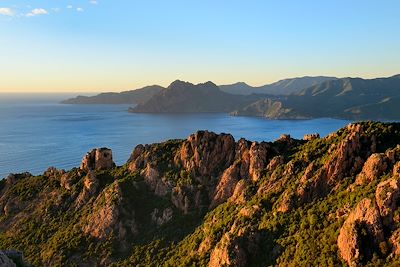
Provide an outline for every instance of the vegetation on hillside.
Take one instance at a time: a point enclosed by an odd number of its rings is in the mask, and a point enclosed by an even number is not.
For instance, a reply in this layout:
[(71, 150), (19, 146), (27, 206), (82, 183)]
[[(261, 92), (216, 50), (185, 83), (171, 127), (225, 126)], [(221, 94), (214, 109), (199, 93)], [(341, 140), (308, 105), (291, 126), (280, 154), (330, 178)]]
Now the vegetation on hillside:
[[(296, 140), (278, 141), (267, 144), (270, 155), (259, 179), (241, 178), (245, 185), (243, 190), (235, 189), (223, 203), (214, 207), (210, 205), (212, 199), (197, 199), (213, 195), (225, 171), (224, 167), (217, 169), (217, 178), (211, 175), (206, 184), (191, 168), (206, 163), (205, 155), (198, 151), (187, 159), (186, 165), (180, 162), (186, 140), (175, 140), (142, 148), (142, 156), (133, 169), (132, 160), (123, 166), (95, 172), (96, 187), (89, 187), (90, 174), (76, 168), (66, 173), (52, 169), (40, 176), (18, 175), (0, 182), (0, 249), (18, 249), (35, 266), (51, 265), (56, 266), (207, 266), (277, 266), (346, 266), (347, 262), (342, 258), (338, 244), (338, 235), (349, 214), (362, 199), (375, 199), (378, 184), (394, 177), (393, 168), (400, 158), (400, 151), (396, 147), (400, 142), (400, 124), (390, 123), (363, 122), (356, 125), (343, 128), (325, 138), (308, 141)], [(390, 226), (384, 225), (385, 239), (371, 253), (358, 259), (358, 264), (368, 266), (395, 266), (400, 264), (400, 258), (389, 238), (399, 227), (400, 203), (397, 202), (393, 211), (393, 222)], [(387, 168), (371, 181), (356, 183), (365, 162), (374, 152), (394, 156), (394, 162), (387, 161)], [(361, 239), (368, 240), (368, 229), (361, 226), (357, 230)], [(218, 145), (218, 137), (212, 137), (208, 142), (211, 148)], [(339, 168), (340, 173), (327, 171), (326, 175), (320, 171), (334, 167)], [(394, 190), (384, 189), (381, 197), (392, 194)], [(283, 160), (271, 167), (271, 162), (279, 156)], [(149, 178), (150, 166), (156, 174)], [(231, 166), (239, 163), (232, 158)], [(343, 165), (334, 165), (342, 159)]]

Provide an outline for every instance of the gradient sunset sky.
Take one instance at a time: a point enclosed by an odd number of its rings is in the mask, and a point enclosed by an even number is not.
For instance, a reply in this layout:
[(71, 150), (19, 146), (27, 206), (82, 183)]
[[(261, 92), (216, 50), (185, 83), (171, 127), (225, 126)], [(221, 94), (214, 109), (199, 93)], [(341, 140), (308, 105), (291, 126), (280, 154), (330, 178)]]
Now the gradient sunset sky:
[(243, 81), (253, 85), (261, 85), (285, 78), (310, 75), (325, 75), (342, 77), (355, 76), (367, 78), (389, 76), (400, 73), (400, 0), (339, 0), (323, 1), (307, 0), (303, 1), (293, 0), (282, 1), (262, 0), (203, 0), (199, 1), (177, 0), (147, 0), (143, 1), (129, 0), (69, 0), (1, 0), (0, 8), (0, 92), (85, 92), (118, 91), (133, 89), (152, 84), (167, 85), (174, 80), (181, 79), (196, 83), (210, 80), (218, 84), (226, 84)]

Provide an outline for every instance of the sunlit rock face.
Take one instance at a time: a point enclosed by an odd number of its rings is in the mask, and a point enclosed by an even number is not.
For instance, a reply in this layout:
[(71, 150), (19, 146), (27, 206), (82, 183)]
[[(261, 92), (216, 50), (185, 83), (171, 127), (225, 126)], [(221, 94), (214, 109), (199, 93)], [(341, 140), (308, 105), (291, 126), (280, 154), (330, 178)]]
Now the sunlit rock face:
[(116, 166), (113, 160), (112, 154), (112, 150), (107, 148), (98, 148), (92, 150), (86, 154), (82, 160), (80, 167), (80, 169), (85, 171), (94, 170), (110, 169)]

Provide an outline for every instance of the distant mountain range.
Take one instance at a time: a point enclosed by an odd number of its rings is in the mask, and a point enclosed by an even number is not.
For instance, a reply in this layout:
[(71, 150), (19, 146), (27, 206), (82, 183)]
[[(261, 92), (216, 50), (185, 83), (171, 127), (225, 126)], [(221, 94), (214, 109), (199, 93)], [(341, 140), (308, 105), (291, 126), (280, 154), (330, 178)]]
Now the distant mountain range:
[(238, 109), (255, 101), (261, 97), (257, 95), (243, 96), (226, 93), (220, 90), (218, 86), (211, 82), (208, 82), (196, 85), (190, 83), (177, 80), (172, 83), (166, 89), (159, 92), (152, 97), (146, 102), (138, 104), (137, 106), (130, 109), (130, 112), (141, 113), (160, 113), (169, 112), (173, 113), (186, 112), (230, 112), (233, 110)]
[(108, 93), (90, 97), (79, 97), (63, 101), (63, 103), (74, 104), (137, 104), (128, 111), (137, 113), (224, 112), (239, 116), (259, 116), (274, 119), (303, 119), (323, 117), (354, 119), (378, 119), (389, 120), (400, 119), (400, 74), (387, 78), (366, 79), (356, 78), (313, 77), (306, 77), (283, 80), (273, 84), (260, 87), (252, 87), (244, 83), (239, 83), (228, 85), (218, 86), (211, 82), (195, 85), (191, 83), (180, 81), (176, 81), (166, 88), (158, 86), (145, 87), (141, 89), (119, 93)]
[[(259, 87), (253, 87), (242, 82), (229, 85), (223, 85), (219, 86), (220, 90), (226, 93), (240, 95), (262, 94), (275, 95), (286, 95), (298, 92), (303, 89), (320, 83), (327, 80), (338, 79), (334, 77), (324, 77), (306, 77), (287, 79)], [(80, 96), (63, 101), (64, 104), (138, 104), (143, 103), (150, 99), (154, 95), (166, 88), (157, 85), (153, 85), (134, 90), (126, 91), (119, 93), (103, 93), (93, 96)]]
[(304, 89), (321, 83), (326, 81), (338, 79), (335, 77), (331, 77), (319, 76), (313, 77), (305, 76), (307, 77), (294, 78), (281, 80), (277, 82), (258, 87), (253, 87), (243, 82), (239, 82), (234, 84), (228, 85), (223, 85), (219, 86), (222, 91), (233, 94), (245, 95), (256, 94), (281, 95), (287, 95), (297, 93)]
[(119, 93), (102, 93), (98, 95), (94, 96), (80, 96), (62, 101), (63, 104), (135, 104), (142, 103), (147, 101), (155, 94), (159, 92), (165, 88), (157, 85), (152, 86), (147, 86), (140, 89), (126, 91)]
[[(301, 90), (299, 93), (273, 99), (271, 99), (277, 103), (266, 106), (259, 101), (234, 112), (233, 115), (260, 116), (283, 119), (327, 117), (357, 119), (381, 119), (388, 120), (400, 118), (400, 79), (400, 75), (388, 78), (367, 79), (355, 78), (346, 78), (327, 81), (317, 85)], [(274, 108), (279, 104), (281, 108), (279, 112)]]

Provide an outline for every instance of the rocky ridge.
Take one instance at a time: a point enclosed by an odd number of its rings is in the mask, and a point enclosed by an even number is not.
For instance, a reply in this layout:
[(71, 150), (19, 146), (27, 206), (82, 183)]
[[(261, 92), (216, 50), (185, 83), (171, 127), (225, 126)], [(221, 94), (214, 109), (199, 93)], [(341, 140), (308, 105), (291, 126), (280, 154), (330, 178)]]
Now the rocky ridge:
[(112, 151), (106, 148), (92, 150), (83, 159), (80, 167), (68, 171), (49, 168), (43, 175), (33, 176), (28, 173), (11, 175), (0, 183), (0, 249), (19, 249), (33, 265), (124, 266), (180, 266), (195, 265), (199, 266), (338, 265), (394, 265), (400, 262), (400, 211), (399, 206), (400, 186), (400, 125), (365, 122), (350, 125), (323, 138), (315, 134), (305, 136), (303, 140), (296, 140), (285, 134), (273, 142), (253, 142), (243, 139), (235, 140), (231, 135), (200, 131), (183, 140), (171, 140), (163, 143), (136, 146), (126, 164), (117, 167), (112, 160)]

